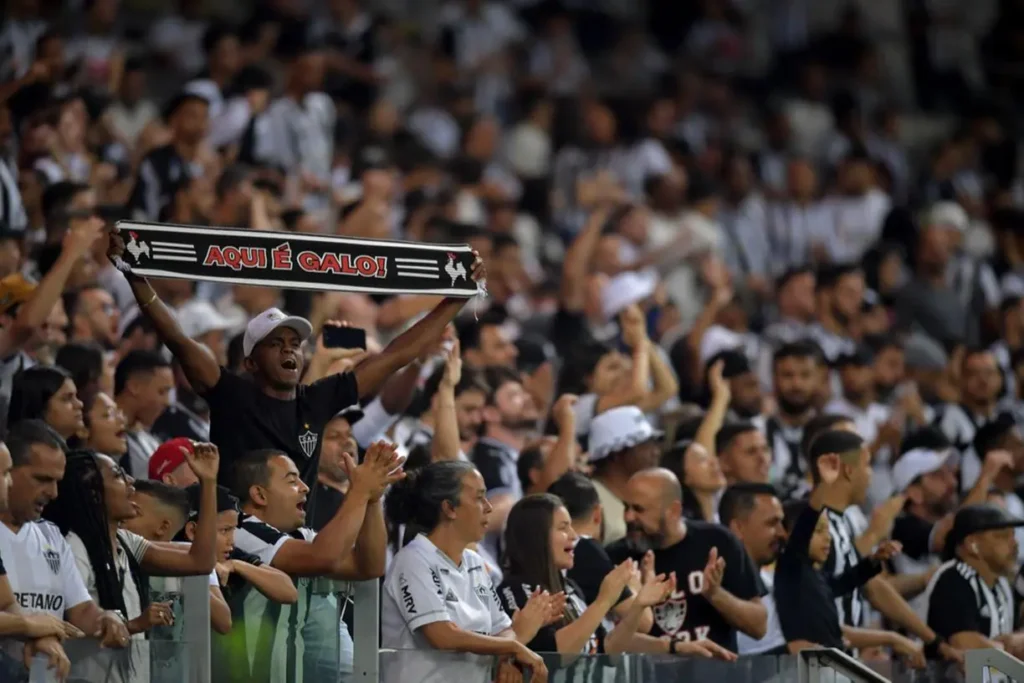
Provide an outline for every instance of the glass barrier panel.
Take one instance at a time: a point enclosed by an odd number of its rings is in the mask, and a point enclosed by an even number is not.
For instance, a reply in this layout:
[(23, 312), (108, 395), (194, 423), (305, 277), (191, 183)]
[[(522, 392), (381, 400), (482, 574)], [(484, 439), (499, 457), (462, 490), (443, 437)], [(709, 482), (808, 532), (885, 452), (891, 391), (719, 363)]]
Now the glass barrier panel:
[[(159, 659), (188, 661), (189, 648), (187, 643), (166, 641), (153, 642), (140, 639), (132, 639), (130, 646), (123, 649), (103, 649), (95, 639), (85, 638), (63, 642), (64, 652), (71, 664), (68, 683), (155, 683), (169, 680), (162, 676), (163, 669), (152, 667)], [(37, 655), (31, 662), (30, 668), (25, 667), (22, 656), (24, 644), (6, 639), (2, 642), (3, 653), (0, 657), (0, 680), (4, 683), (55, 683), (58, 679), (47, 658)], [(174, 683), (186, 683), (187, 678), (175, 679)]]

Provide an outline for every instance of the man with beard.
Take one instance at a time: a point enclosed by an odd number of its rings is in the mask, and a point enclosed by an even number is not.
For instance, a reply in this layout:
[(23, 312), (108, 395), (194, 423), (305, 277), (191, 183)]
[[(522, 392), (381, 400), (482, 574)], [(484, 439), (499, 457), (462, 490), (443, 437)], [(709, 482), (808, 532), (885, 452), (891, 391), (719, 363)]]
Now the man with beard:
[(518, 459), (530, 432), (536, 428), (536, 423), (528, 418), (529, 398), (516, 371), (501, 367), (490, 367), (485, 372), (485, 380), (489, 390), (482, 413), (483, 421), (482, 436), (473, 448), (470, 458), (483, 478), (492, 510), (488, 517), (488, 535), (481, 546), (494, 559), (500, 557), (499, 548), (500, 538), (509, 510), (524, 495), (518, 473)]
[(785, 536), (783, 525), (784, 514), (782, 504), (773, 487), (767, 484), (749, 483), (730, 486), (725, 491), (719, 504), (720, 523), (728, 528), (740, 540), (755, 566), (759, 568), (759, 578), (764, 587), (762, 600), (768, 615), (767, 631), (761, 639), (755, 640), (743, 633), (738, 633), (738, 655), (769, 655), (786, 654), (786, 644), (779, 620), (772, 593), (775, 563), (781, 550)]
[(960, 403), (946, 403), (940, 409), (936, 423), (960, 452), (961, 456), (960, 473), (960, 490), (965, 493), (973, 486), (980, 472), (982, 461), (972, 445), (979, 427), (996, 418), (1001, 377), (996, 357), (989, 349), (975, 348), (964, 351), (960, 371)]
[(118, 334), (120, 314), (113, 296), (98, 284), (90, 284), (76, 291), (66, 293), (64, 297), (65, 310), (70, 321), (70, 341), (79, 342), (96, 342), (106, 350), (114, 349), (119, 339)]
[(760, 384), (756, 375), (751, 367), (750, 362), (745, 354), (736, 350), (727, 350), (718, 353), (709, 359), (706, 364), (709, 371), (717, 362), (722, 362), (722, 378), (728, 381), (731, 399), (729, 403), (729, 409), (733, 417), (742, 420), (750, 420), (761, 413), (763, 399)]
[(653, 428), (640, 409), (634, 406), (622, 406), (602, 412), (594, 418), (590, 426), (588, 459), (593, 468), (593, 478), (603, 512), (601, 540), (605, 545), (618, 541), (626, 536), (626, 504), (629, 481), (637, 472), (657, 466), (661, 453), (659, 444), (662, 434)]
[[(926, 614), (927, 600), (923, 592), (939, 564), (946, 537), (952, 526), (957, 499), (956, 467), (958, 456), (951, 443), (939, 429), (930, 426), (909, 434), (903, 442), (900, 456), (892, 470), (893, 487), (906, 498), (906, 505), (893, 524), (892, 538), (902, 544), (904, 552), (893, 559), (892, 566), (895, 571), (890, 580), (923, 618)], [(964, 505), (985, 502), (988, 491), (1009, 460), (1005, 453), (994, 452), (989, 455), (977, 484), (963, 501)]]
[(649, 549), (654, 555), (655, 573), (676, 573), (677, 588), (666, 601), (654, 608), (654, 623), (650, 635), (688, 642), (707, 639), (735, 652), (737, 648), (737, 630), (757, 640), (766, 636), (768, 621), (767, 608), (760, 602), (763, 589), (751, 559), (735, 536), (721, 525), (685, 519), (682, 514), (682, 487), (671, 470), (652, 468), (635, 473), (627, 485), (626, 512), (627, 538), (608, 547), (608, 554), (614, 564), (631, 557), (639, 561)]
[(763, 416), (755, 421), (762, 428), (772, 453), (772, 465), (771, 480), (778, 486), (784, 498), (788, 498), (801, 487), (807, 471), (804, 461), (800, 456), (800, 448), (804, 427), (814, 414), (813, 402), (818, 381), (818, 363), (822, 351), (811, 341), (799, 341), (781, 347), (774, 355), (772, 365), (772, 374), (777, 410), (775, 415)]
[[(482, 414), (489, 391), (480, 372), (471, 368), (463, 367), (461, 361), (453, 358), (444, 365), (437, 368), (424, 385), (419, 400), (428, 407), (421, 415), (403, 445), (409, 450), (419, 445), (431, 447), (437, 460), (440, 455), (445, 459), (455, 457), (456, 453), (441, 453), (441, 441), (435, 440), (435, 433), (446, 412), (449, 416), (454, 413), (459, 442), (457, 456), (461, 459), (466, 459), (466, 452), (475, 445), (483, 420)], [(458, 355), (458, 349), (454, 348), (452, 353)]]
[(818, 321), (811, 329), (811, 338), (819, 345), (827, 360), (832, 363), (841, 355), (853, 350), (857, 336), (855, 326), (862, 307), (866, 287), (863, 273), (857, 264), (835, 265), (824, 270), (818, 277)]

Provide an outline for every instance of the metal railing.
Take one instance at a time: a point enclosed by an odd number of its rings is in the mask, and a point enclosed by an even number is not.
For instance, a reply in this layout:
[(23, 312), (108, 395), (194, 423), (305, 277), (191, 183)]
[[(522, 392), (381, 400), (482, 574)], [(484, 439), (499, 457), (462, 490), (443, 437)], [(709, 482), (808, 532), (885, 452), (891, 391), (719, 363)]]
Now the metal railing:
[(1001, 649), (986, 649), (970, 650), (965, 653), (965, 683), (986, 683), (992, 678), (986, 676), (987, 670), (991, 668), (1003, 674), (1010, 679), (1016, 681), (1024, 681), (1024, 662)]
[(853, 681), (864, 683), (890, 683), (890, 679), (886, 678), (855, 658), (835, 648), (807, 648), (798, 652), (798, 683), (822, 683), (829, 679), (823, 679), (823, 671), (831, 670)]

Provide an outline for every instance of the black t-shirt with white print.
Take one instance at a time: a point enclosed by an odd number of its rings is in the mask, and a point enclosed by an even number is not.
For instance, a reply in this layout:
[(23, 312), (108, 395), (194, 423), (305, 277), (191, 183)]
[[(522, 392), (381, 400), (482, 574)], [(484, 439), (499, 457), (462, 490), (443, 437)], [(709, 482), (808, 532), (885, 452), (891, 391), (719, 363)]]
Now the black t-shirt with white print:
[[(657, 637), (666, 636), (685, 641), (710, 640), (734, 652), (737, 648), (736, 631), (701, 593), (704, 587), (704, 571), (712, 548), (717, 548), (718, 556), (726, 560), (722, 587), (738, 599), (745, 600), (761, 597), (766, 592), (751, 559), (735, 536), (722, 526), (688, 519), (686, 534), (682, 541), (670, 547), (654, 550), (656, 573), (676, 572), (677, 588), (667, 600), (654, 608), (654, 623), (650, 635)], [(608, 554), (614, 564), (631, 557), (639, 562), (644, 554), (626, 539), (608, 546)]]
[[(511, 618), (520, 609), (524, 607), (537, 586), (513, 575), (506, 575), (499, 587), (497, 592), (502, 608)], [(556, 635), (557, 631), (566, 625), (564, 621), (542, 627), (537, 634), (527, 645), (533, 651), (539, 653), (558, 653)], [(588, 605), (583, 598), (579, 587), (571, 580), (566, 580), (565, 589), (567, 603), (566, 610), (575, 621), (587, 609)], [(582, 649), (580, 654), (591, 655), (603, 653), (606, 634), (604, 626), (600, 624)]]
[(959, 632), (976, 632), (989, 639), (1012, 633), (1017, 623), (1011, 585), (1005, 577), (999, 577), (994, 586), (987, 586), (975, 569), (962, 561), (954, 560), (943, 564), (933, 577), (927, 590), (928, 598), (927, 625), (945, 640)]
[(327, 423), (342, 410), (358, 402), (358, 391), (354, 373), (345, 373), (333, 375), (307, 386), (299, 386), (294, 400), (281, 400), (264, 395), (251, 380), (222, 368), (219, 382), (202, 396), (210, 404), (211, 422), (210, 438), (221, 452), (221, 485), (229, 485), (225, 478), (231, 476), (233, 461), (251, 451), (271, 448), (281, 450), (295, 462), (308, 486), (314, 486), (318, 467), (322, 432)]

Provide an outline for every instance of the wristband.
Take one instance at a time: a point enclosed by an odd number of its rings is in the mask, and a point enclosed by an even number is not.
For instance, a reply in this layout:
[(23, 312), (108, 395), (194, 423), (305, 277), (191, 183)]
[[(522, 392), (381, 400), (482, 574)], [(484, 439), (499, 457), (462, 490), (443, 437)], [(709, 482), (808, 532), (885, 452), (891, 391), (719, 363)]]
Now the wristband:
[(934, 639), (923, 645), (923, 653), (927, 659), (939, 659), (940, 657), (939, 650), (940, 646), (946, 641), (939, 635), (936, 635)]

